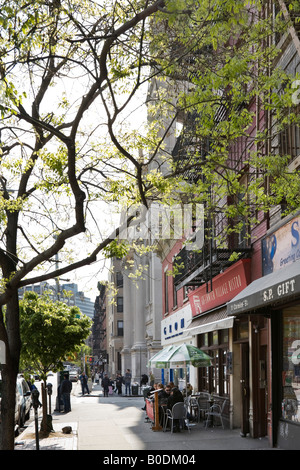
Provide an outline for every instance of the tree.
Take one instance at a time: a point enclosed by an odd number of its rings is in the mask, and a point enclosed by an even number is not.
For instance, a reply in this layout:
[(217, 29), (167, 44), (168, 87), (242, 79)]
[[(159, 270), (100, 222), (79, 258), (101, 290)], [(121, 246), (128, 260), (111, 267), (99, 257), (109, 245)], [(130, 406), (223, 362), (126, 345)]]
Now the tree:
[[(22, 344), (21, 353), (21, 369), (23, 363), (26, 368), (31, 367), (33, 371), (38, 372), (44, 382), (44, 389), (46, 392), (46, 386), (47, 374), (51, 369), (55, 372), (63, 369), (63, 363), (67, 357), (71, 356), (78, 352), (84, 341), (90, 335), (91, 321), (87, 316), (81, 314), (79, 308), (75, 306), (69, 307), (66, 303), (51, 300), (48, 294), (41, 296), (31, 291), (25, 293), (23, 300), (20, 303), (20, 331)], [(47, 423), (47, 407), (45, 394), (42, 394), (43, 408), (43, 419), (42, 423)]]
[[(0, 449), (13, 449), (14, 391), (21, 347), (18, 288), (48, 280), (94, 262), (102, 255), (129, 251), (129, 243), (115, 243), (121, 228), (103, 234), (103, 204), (126, 203), (142, 203), (147, 209), (152, 201), (173, 202), (185, 196), (206, 204), (210, 211), (224, 210), (219, 200), (211, 200), (210, 186), (223, 198), (226, 190), (235, 194), (240, 187), (239, 172), (228, 165), (228, 147), (234, 140), (246, 136), (252, 114), (241, 104), (250, 97), (258, 96), (257, 87), (264, 87), (265, 105), (272, 106), (282, 126), (296, 113), (283, 115), (283, 111), (291, 104), (292, 80), (285, 73), (265, 74), (276, 51), (265, 45), (265, 39), (274, 33), (274, 21), (254, 13), (262, 8), (259, 0), (250, 2), (255, 22), (249, 23), (249, 1), (135, 0), (127, 3), (110, 0), (95, 3), (91, 0), (0, 0), (1, 17), (0, 60), (1, 96), (0, 153), (0, 262), (2, 273), (0, 300), (0, 339), (6, 346), (6, 364), (2, 365), (3, 389), (0, 435)], [(204, 158), (193, 140), (184, 159), (174, 161), (171, 150), (164, 147), (164, 138), (173, 131), (176, 120), (194, 113), (197, 117), (194, 134), (200, 143), (209, 139), (210, 147)], [(142, 130), (139, 119), (133, 127), (136, 98), (147, 82), (155, 83), (155, 79), (165, 84), (166, 94), (162, 90), (148, 102), (148, 113), (153, 117), (147, 128)], [(249, 164), (254, 174), (257, 166), (263, 178), (270, 175), (277, 184), (272, 193), (282, 184), (282, 173), (276, 175), (276, 154), (264, 159), (263, 167), (257, 151)], [(226, 117), (217, 126), (214, 118), (216, 110), (224, 105)], [(294, 207), (297, 183), (286, 185), (290, 190), (289, 206)], [(196, 169), (199, 175), (194, 183), (186, 182), (185, 173)], [(274, 89), (283, 83), (287, 86), (280, 99), (274, 100)], [(260, 205), (265, 202), (265, 191), (255, 184), (255, 196), (260, 198)], [(249, 205), (237, 204), (237, 212), (249, 211)], [(278, 21), (278, 27), (287, 28), (285, 21)], [(240, 41), (230, 44), (231, 34)], [(262, 135), (259, 141), (268, 140), (269, 135)], [(243, 83), (254, 84), (244, 90)], [(59, 252), (60, 267), (55, 258)]]
[(20, 302), (20, 329), (22, 345), (21, 352), (21, 366), (27, 367), (30, 366), (33, 371), (37, 371), (45, 383), (49, 370), (58, 371), (63, 369), (63, 362), (69, 357), (80, 351), (84, 341), (90, 335), (91, 320), (86, 316), (81, 313), (79, 308), (75, 306), (70, 307), (63, 301), (54, 301), (46, 294), (39, 296), (35, 293), (30, 291), (25, 293), (24, 297)]
[[(116, 133), (121, 124), (120, 116), (136, 92), (145, 81), (143, 55), (148, 49), (145, 21), (163, 2), (134, 2), (127, 5), (106, 1), (101, 5), (90, 1), (0, 1), (1, 18), (0, 58), (1, 80), (1, 144), (0, 203), (1, 235), (0, 260), (2, 275), (0, 302), (0, 337), (6, 348), (6, 364), (2, 366), (3, 390), (1, 430), (6, 429), (5, 434), (0, 432), (0, 449), (12, 449), (14, 445), (13, 433), (14, 391), (21, 347), (18, 298), (18, 289), (29, 284), (57, 277), (76, 268), (95, 262), (98, 254), (113, 240), (109, 233), (102, 237), (101, 206), (90, 209), (94, 202), (101, 200), (117, 200), (119, 195), (126, 196), (137, 182), (134, 192), (143, 198), (141, 166), (136, 155), (141, 138), (136, 133), (136, 144), (132, 144), (126, 129), (117, 138)], [(85, 237), (79, 241), (80, 249), (71, 253), (73, 247), (80, 234)], [(59, 251), (61, 264), (58, 269), (54, 258)], [(93, 232), (93, 248), (88, 245)], [(100, 211), (95, 219), (94, 210)]]

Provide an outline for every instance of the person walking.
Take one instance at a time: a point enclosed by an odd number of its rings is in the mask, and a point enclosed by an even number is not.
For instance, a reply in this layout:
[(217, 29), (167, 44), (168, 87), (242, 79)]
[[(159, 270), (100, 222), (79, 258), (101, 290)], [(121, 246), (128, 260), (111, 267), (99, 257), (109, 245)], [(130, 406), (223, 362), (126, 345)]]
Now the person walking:
[(109, 387), (111, 383), (111, 382), (107, 374), (105, 374), (102, 380), (101, 386), (103, 387), (104, 397), (108, 397)]
[(95, 375), (95, 380), (96, 384), (100, 384), (99, 383), (100, 376), (98, 370)]
[(131, 393), (131, 380), (132, 376), (130, 370), (131, 369), (127, 369), (125, 374), (124, 377), (125, 391), (125, 395), (130, 395)]
[(141, 386), (146, 386), (148, 382), (148, 376), (145, 374), (143, 374), (141, 378), (140, 385)]
[(122, 390), (123, 378), (121, 375), (121, 374), (118, 373), (116, 379), (116, 390), (118, 393), (118, 395), (121, 395), (122, 394)]
[(70, 396), (72, 388), (72, 383), (69, 379), (68, 374), (65, 374), (64, 376), (64, 380), (62, 381), (60, 389), (60, 393), (61, 393), (64, 405), (64, 412), (67, 413), (71, 411), (71, 403)]
[(90, 394), (88, 386), (88, 379), (87, 375), (83, 372), (80, 376), (79, 378), (81, 383), (82, 391), (82, 395), (84, 395), (86, 390), (88, 394)]

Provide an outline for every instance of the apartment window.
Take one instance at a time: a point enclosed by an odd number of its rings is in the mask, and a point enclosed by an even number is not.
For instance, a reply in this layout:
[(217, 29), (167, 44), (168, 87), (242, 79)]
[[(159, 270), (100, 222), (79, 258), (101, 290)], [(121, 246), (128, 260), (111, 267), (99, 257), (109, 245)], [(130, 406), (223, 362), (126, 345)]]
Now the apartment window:
[(122, 365), (122, 363), (121, 359), (122, 359), (120, 352), (117, 352), (117, 367), (119, 371), (121, 371)]
[(169, 311), (169, 307), (168, 290), (168, 276), (166, 271), (164, 274), (164, 286), (165, 302), (165, 313), (168, 313)]
[(123, 297), (117, 297), (117, 312), (123, 312)]
[(173, 308), (176, 308), (178, 303), (177, 300), (177, 293), (176, 286), (174, 281), (174, 277), (173, 280)]
[(117, 336), (123, 336), (123, 320), (118, 320), (117, 323)]
[(123, 286), (123, 276), (121, 272), (116, 272), (116, 284), (118, 288), (124, 287)]

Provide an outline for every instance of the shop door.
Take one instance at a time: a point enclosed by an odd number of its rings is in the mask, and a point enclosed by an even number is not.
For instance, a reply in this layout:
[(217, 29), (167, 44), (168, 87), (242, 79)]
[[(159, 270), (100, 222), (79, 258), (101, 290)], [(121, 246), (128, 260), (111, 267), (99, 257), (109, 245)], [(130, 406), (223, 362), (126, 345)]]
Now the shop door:
[(259, 419), (259, 437), (265, 436), (267, 433), (267, 413), (268, 407), (267, 384), (267, 346), (262, 346), (260, 347), (259, 370), (259, 399), (258, 403)]
[(242, 413), (241, 420), (241, 435), (246, 436), (250, 432), (249, 419), (249, 405), (250, 401), (249, 392), (249, 343), (240, 343), (240, 352), (241, 362), (240, 360), (241, 368), (240, 374), (241, 380), (240, 378), (241, 386), (241, 408), (242, 406), (241, 415)]

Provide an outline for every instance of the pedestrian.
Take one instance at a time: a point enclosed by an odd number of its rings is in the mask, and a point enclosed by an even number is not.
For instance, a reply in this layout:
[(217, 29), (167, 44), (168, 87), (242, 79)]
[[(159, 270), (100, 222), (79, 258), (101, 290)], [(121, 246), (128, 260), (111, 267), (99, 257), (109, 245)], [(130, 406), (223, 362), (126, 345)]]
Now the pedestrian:
[(95, 375), (95, 380), (96, 384), (99, 384), (99, 380), (100, 376), (98, 370)]
[(114, 386), (114, 382), (110, 377), (109, 382), (109, 395), (113, 395)]
[(82, 395), (84, 395), (86, 390), (88, 394), (90, 394), (88, 386), (88, 379), (87, 375), (83, 372), (80, 376), (79, 378), (81, 383), (82, 391)]
[(116, 379), (116, 390), (118, 393), (118, 395), (121, 395), (122, 394), (122, 390), (123, 378), (121, 374), (119, 373), (118, 372)]
[(125, 374), (124, 377), (125, 391), (125, 395), (130, 395), (131, 393), (131, 380), (132, 376), (130, 370), (131, 369), (127, 369)]
[(102, 380), (101, 386), (103, 387), (104, 397), (108, 397), (109, 387), (111, 382), (107, 374), (104, 374), (104, 376)]
[(141, 378), (140, 385), (140, 386), (147, 385), (148, 381), (148, 376), (145, 374), (143, 374)]
[(71, 403), (70, 396), (72, 388), (72, 383), (69, 379), (68, 374), (65, 374), (64, 376), (64, 380), (62, 381), (60, 389), (60, 393), (61, 393), (64, 405), (64, 412), (67, 413), (71, 411)]

